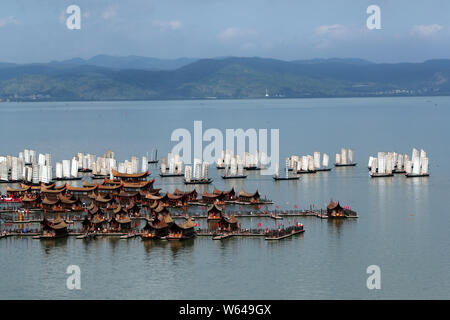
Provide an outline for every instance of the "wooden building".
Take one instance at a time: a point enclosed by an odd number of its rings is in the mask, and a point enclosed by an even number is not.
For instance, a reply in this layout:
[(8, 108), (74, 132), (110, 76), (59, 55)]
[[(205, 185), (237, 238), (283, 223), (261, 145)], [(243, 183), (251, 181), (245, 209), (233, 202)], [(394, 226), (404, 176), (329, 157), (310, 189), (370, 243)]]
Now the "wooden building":
[(221, 220), (223, 215), (222, 210), (220, 207), (215, 204), (212, 204), (208, 209), (208, 215), (207, 219), (208, 221), (213, 220), (217, 221)]
[(59, 217), (52, 221), (47, 220), (44, 216), (43, 222), (42, 220), (41, 223), (41, 238), (56, 238), (67, 237), (68, 235), (67, 225), (64, 220)]
[(112, 172), (112, 174), (114, 178), (122, 181), (123, 182), (138, 182), (147, 180), (147, 178), (149, 175), (149, 171), (133, 174), (121, 173), (113, 169)]
[(195, 236), (195, 232), (194, 227), (195, 225), (190, 218), (184, 223), (179, 225), (179, 224), (174, 223), (169, 229), (169, 233), (167, 237), (168, 240), (182, 240), (191, 238)]
[(258, 191), (257, 189), (255, 193), (247, 193), (242, 188), (239, 194), (239, 201), (242, 202), (246, 202), (250, 203), (255, 202), (259, 202), (260, 200), (260, 196)]
[(203, 192), (202, 195), (202, 203), (209, 204), (220, 203), (219, 199), (219, 195), (212, 193)]

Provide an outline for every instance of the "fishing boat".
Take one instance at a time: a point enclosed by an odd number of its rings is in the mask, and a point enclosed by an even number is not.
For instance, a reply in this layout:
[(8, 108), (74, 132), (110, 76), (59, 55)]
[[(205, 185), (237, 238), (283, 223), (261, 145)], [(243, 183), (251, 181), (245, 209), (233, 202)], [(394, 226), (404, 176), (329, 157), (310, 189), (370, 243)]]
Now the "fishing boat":
[(353, 162), (353, 152), (350, 148), (348, 151), (348, 162), (347, 159), (347, 151), (345, 148), (341, 148), (341, 152), (340, 154), (336, 154), (336, 158), (335, 167), (349, 167), (356, 166), (356, 163)]
[(297, 169), (297, 174), (309, 174), (316, 173), (316, 171), (314, 168), (314, 166), (313, 157), (309, 155), (305, 156), (303, 156), (301, 157), (301, 161), (299, 161)]
[(276, 172), (273, 178), (275, 181), (288, 180), (299, 180), (299, 176), (297, 175), (295, 175), (289, 176), (289, 172), (290, 160), (288, 157), (286, 160), (285, 172), (285, 176), (283, 177), (279, 175), (279, 163), (276, 163)]
[[(229, 150), (225, 150), (227, 151), (222, 150), (221, 155), (221, 156), (217, 159), (216, 168), (220, 170), (221, 169), (225, 169), (227, 165), (226, 164), (227, 157), (229, 158), (231, 154), (231, 151)], [(229, 163), (229, 160), (228, 161)]]
[(284, 229), (280, 229), (267, 232), (265, 238), (265, 240), (271, 241), (276, 240), (280, 240), (299, 234), (304, 232), (304, 229), (302, 224), (298, 223), (299, 224)]
[(56, 165), (56, 176), (51, 180), (56, 181), (66, 181), (81, 180), (82, 178), (83, 177), (78, 177), (78, 161), (73, 157), (72, 162), (69, 160), (62, 160), (62, 164), (57, 162)]
[(259, 165), (259, 159), (258, 152), (254, 155), (247, 152), (245, 152), (244, 157), (244, 166), (243, 168), (244, 170), (253, 171), (261, 170), (261, 167)]
[(85, 233), (76, 237), (76, 239), (82, 239), (86, 240), (93, 239), (97, 238), (98, 234), (95, 232), (89, 232)]
[(329, 168), (329, 158), (328, 154), (324, 153), (323, 156), (322, 161), (322, 165), (320, 161), (321, 156), (320, 152), (314, 152), (314, 167), (315, 171), (322, 172), (327, 171), (331, 171), (331, 168)]
[(248, 177), (244, 173), (244, 166), (243, 162), (233, 157), (229, 166), (226, 167), (226, 169), (225, 174), (221, 177), (224, 179), (244, 179)]
[(405, 175), (407, 178), (420, 177), (428, 177), (429, 175), (428, 169), (429, 164), (428, 161), (428, 157), (426, 156), (426, 152), (422, 149), (420, 153), (420, 157), (416, 149), (413, 149), (412, 160), (407, 163), (405, 172), (406, 171)]
[(179, 155), (172, 156), (171, 152), (168, 155), (168, 172), (166, 172), (166, 163), (164, 162), (161, 163), (161, 169), (160, 176), (163, 177), (180, 177), (184, 176), (183, 169), (183, 163), (180, 158)]
[(203, 162), (203, 163), (198, 159), (194, 159), (194, 162), (193, 167), (189, 166), (186, 166), (185, 171), (185, 173), (184, 184), (188, 185), (195, 184), (208, 184), (212, 183), (213, 180), (210, 178), (208, 178), (208, 170), (209, 166), (207, 162)]
[(160, 161), (157, 158), (157, 150), (158, 149), (154, 148), (152, 150), (152, 155), (150, 160), (148, 160), (148, 163), (151, 164), (156, 164)]
[(378, 152), (378, 157), (376, 158), (372, 158), (370, 162), (371, 169), (370, 174), (371, 178), (391, 177), (393, 176), (392, 169), (393, 164), (392, 163), (392, 159), (390, 154), (386, 155), (386, 153), (384, 152)]
[(228, 233), (228, 232), (226, 233), (220, 233), (213, 235), (212, 240), (223, 240), (231, 237), (235, 234), (231, 233)]
[(232, 176), (223, 175), (222, 178), (225, 179), (243, 179), (247, 178), (247, 175), (230, 175)]
[(408, 159), (408, 155), (407, 154), (403, 155), (404, 154), (398, 154), (397, 157), (395, 167), (393, 171), (394, 174), (405, 174), (406, 172), (405, 167), (405, 163)]
[(213, 179), (209, 178), (205, 179), (194, 179), (188, 180), (184, 179), (184, 184), (188, 185), (199, 184), (211, 184), (213, 181)]

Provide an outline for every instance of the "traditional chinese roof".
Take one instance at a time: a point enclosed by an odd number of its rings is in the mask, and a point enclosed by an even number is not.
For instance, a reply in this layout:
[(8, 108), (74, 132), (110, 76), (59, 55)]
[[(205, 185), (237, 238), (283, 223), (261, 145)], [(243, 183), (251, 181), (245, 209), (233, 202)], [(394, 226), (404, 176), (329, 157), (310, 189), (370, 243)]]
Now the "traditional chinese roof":
[(114, 214), (126, 214), (127, 212), (124, 207), (123, 207), (120, 205), (119, 204), (117, 208), (113, 210)]
[(22, 188), (15, 189), (10, 187), (9, 186), (8, 184), (6, 187), (7, 192), (25, 192), (29, 190), (31, 186), (27, 186), (22, 184)]
[(117, 195), (120, 197), (133, 197), (137, 195), (139, 193), (137, 192), (128, 192), (122, 191)]
[(98, 185), (98, 190), (118, 190), (123, 186), (119, 184), (120, 185)]
[(97, 185), (89, 187), (75, 187), (68, 185), (66, 187), (68, 191), (83, 192), (89, 192), (93, 191), (97, 189)]
[(97, 224), (105, 222), (105, 219), (101, 216), (98, 214), (97, 214), (92, 218), (91, 222), (92, 220), (92, 223)]
[(227, 195), (235, 192), (233, 187), (232, 189), (231, 189), (227, 191), (221, 191), (219, 190), (215, 187), (214, 186), (213, 194), (222, 195)]
[(122, 182), (119, 180), (107, 179), (105, 178), (102, 183), (102, 185), (122, 185)]
[(21, 188), (28, 188), (32, 190), (40, 190), (41, 188), (41, 186), (34, 186), (28, 185), (21, 183)]
[(45, 183), (41, 183), (41, 188), (52, 189), (54, 189), (56, 184), (55, 183), (47, 185)]
[(153, 184), (155, 181), (155, 179), (152, 180), (136, 182), (124, 182), (123, 185), (124, 188), (144, 188), (148, 186)]
[(59, 194), (63, 192), (65, 190), (63, 189), (47, 189), (43, 187), (42, 186), (40, 190), (42, 194), (43, 193), (54, 194)]
[(167, 213), (169, 214), (163, 216), (164, 218), (163, 220), (168, 224), (173, 223), (174, 221), (172, 217), (171, 218), (170, 213)]
[(83, 181), (82, 183), (83, 187), (93, 187), (97, 185), (98, 184), (93, 183), (89, 183), (84, 180)]
[(152, 194), (148, 194), (144, 197), (148, 200), (160, 200), (164, 197), (162, 196), (157, 196)]
[(183, 195), (175, 195), (168, 192), (166, 194), (168, 198), (168, 199), (173, 200), (179, 200), (183, 198)]
[(143, 178), (148, 176), (149, 175), (149, 171), (133, 174), (121, 173), (113, 169), (112, 168), (112, 173), (114, 177), (125, 178)]
[(95, 201), (100, 202), (106, 203), (111, 201), (113, 200), (112, 198), (107, 196), (107, 195), (104, 197), (100, 194), (96, 196)]
[(193, 222), (189, 217), (188, 220), (184, 223), (180, 225), (176, 225), (180, 228), (185, 230), (188, 229), (194, 228), (195, 224)]
[(182, 191), (177, 188), (176, 188), (174, 192), (172, 193), (175, 195), (190, 195), (195, 194), (197, 193), (196, 189), (194, 189), (191, 191)]
[(333, 202), (331, 199), (329, 205), (328, 203), (327, 209), (332, 210), (340, 206), (339, 203), (340, 202)]
[(208, 193), (204, 191), (202, 194), (202, 198), (218, 198), (219, 196), (218, 194)]
[(245, 189), (241, 189), (239, 196), (246, 197), (250, 198), (259, 197), (259, 193), (257, 189), (254, 193), (248, 193), (243, 190)]
[(42, 204), (49, 205), (55, 205), (59, 203), (60, 203), (60, 199), (58, 198), (55, 200), (50, 200), (46, 197), (44, 197), (43, 201), (42, 199)]
[(162, 203), (159, 203), (158, 208), (157, 206), (154, 210), (156, 213), (169, 212), (166, 206), (163, 206)]
[(115, 220), (119, 223), (122, 224), (130, 223), (131, 221), (130, 217), (128, 216), (125, 216), (121, 217)]
[(211, 205), (208, 209), (208, 214), (211, 213), (222, 213), (222, 209), (215, 204)]
[(22, 202), (32, 202), (36, 201), (40, 199), (40, 196), (39, 195), (33, 196), (24, 195), (22, 198)]
[(60, 199), (62, 203), (67, 204), (73, 204), (79, 202), (79, 200), (77, 199), (71, 198), (64, 196), (61, 194), (59, 194), (59, 199)]
[(224, 219), (227, 223), (232, 224), (236, 224), (238, 222), (237, 219), (234, 214), (230, 217), (224, 217)]
[(99, 209), (94, 203), (90, 203), (92, 204), (88, 207), (88, 210), (90, 214), (94, 214), (98, 213)]

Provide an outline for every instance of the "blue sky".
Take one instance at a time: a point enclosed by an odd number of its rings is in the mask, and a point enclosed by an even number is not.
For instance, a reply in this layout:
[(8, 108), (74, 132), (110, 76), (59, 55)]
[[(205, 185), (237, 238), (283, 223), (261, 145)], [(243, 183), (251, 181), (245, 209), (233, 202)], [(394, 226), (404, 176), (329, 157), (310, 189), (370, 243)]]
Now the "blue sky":
[[(256, 56), (276, 58), (285, 60), (339, 57), (362, 58), (377, 62), (416, 62), (437, 58), (450, 58), (450, 1), (442, 0), (420, 1), (390, 0), (239, 0), (160, 0), (156, 1), (146, 0), (109, 1), (100, 0), (0, 0), (0, 61), (21, 63), (68, 59), (75, 57), (88, 58), (98, 54), (106, 54), (123, 56), (134, 55), (163, 58), (193, 57), (200, 58), (223, 56)], [(65, 24), (67, 7), (74, 4), (81, 8), (81, 30), (68, 30)], [(381, 7), (381, 30), (368, 30), (366, 26), (367, 8), (371, 3)]]

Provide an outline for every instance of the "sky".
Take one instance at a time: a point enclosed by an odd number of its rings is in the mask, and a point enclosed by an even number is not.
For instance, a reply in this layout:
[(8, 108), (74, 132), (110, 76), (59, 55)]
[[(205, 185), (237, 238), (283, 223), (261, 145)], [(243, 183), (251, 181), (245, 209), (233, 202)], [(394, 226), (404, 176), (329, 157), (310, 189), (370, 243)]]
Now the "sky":
[[(450, 0), (411, 1), (401, 0), (200, 0), (68, 0), (0, 0), (0, 62), (27, 63), (70, 59), (75, 57), (88, 58), (100, 54), (123, 56), (133, 55), (171, 59), (180, 57), (205, 58), (228, 56), (256, 56), (286, 60), (321, 58), (361, 58), (376, 62), (419, 62), (429, 59), (450, 58)], [(81, 29), (69, 30), (65, 24), (69, 15), (65, 12), (69, 5), (78, 5), (81, 10)], [(381, 29), (369, 30), (365, 24), (369, 15), (366, 11), (369, 5), (379, 5), (381, 12)]]

